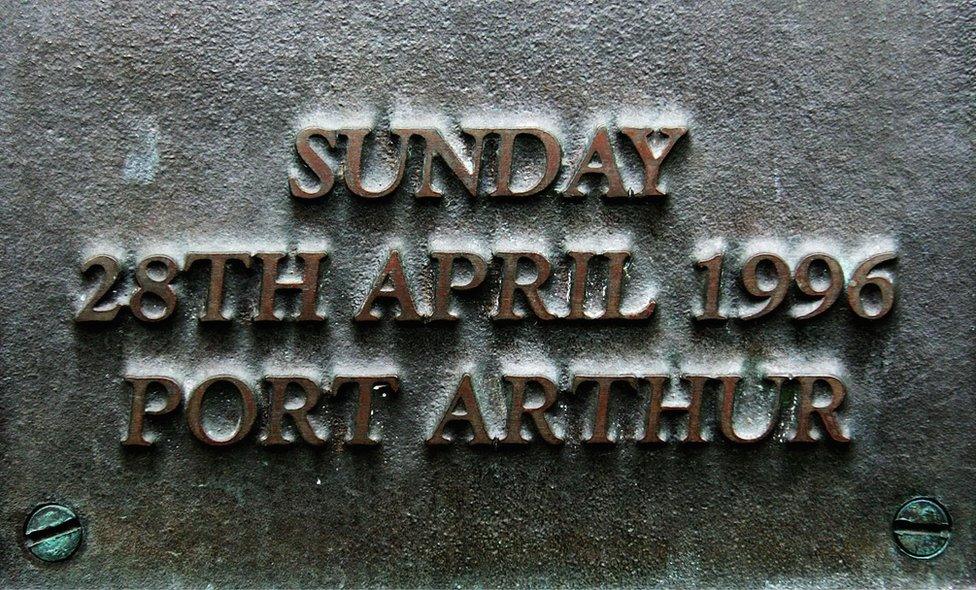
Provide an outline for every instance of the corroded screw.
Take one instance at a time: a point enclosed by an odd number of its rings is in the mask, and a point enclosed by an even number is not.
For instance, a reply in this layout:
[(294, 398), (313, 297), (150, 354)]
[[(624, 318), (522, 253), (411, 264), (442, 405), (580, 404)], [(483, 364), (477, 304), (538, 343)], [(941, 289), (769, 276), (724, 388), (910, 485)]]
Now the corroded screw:
[(951, 530), (951, 520), (946, 509), (934, 500), (926, 498), (916, 498), (905, 503), (899, 510), (892, 525), (894, 537), (897, 545), (905, 554), (918, 559), (930, 559), (940, 554), (947, 546)]
[(55, 562), (62, 561), (70, 557), (80, 545), (83, 533), (80, 521), (72, 510), (64, 506), (55, 504), (49, 504), (37, 508), (30, 516), (25, 526), (26, 548), (36, 557), (47, 562)]

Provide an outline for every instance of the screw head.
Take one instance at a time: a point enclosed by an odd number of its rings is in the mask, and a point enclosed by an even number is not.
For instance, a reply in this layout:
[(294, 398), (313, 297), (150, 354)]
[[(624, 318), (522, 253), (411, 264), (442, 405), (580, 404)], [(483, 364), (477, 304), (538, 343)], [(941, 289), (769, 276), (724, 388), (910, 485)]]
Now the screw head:
[(895, 542), (901, 551), (911, 557), (918, 559), (932, 559), (944, 551), (949, 541), (951, 530), (951, 520), (947, 510), (940, 504), (931, 498), (915, 498), (905, 503), (899, 510), (892, 525)]
[(79, 519), (71, 509), (57, 504), (49, 504), (37, 508), (31, 515), (25, 525), (24, 531), (26, 547), (34, 556), (46, 562), (58, 562), (69, 558), (76, 550), (81, 542), (83, 534)]

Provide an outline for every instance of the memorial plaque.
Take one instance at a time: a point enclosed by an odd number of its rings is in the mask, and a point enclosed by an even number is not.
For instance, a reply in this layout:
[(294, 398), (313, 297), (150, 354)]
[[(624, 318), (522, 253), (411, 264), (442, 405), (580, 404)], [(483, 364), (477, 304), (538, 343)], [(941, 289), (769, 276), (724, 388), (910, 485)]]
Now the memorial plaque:
[(0, 415), (0, 580), (4, 587), (971, 587), (976, 584), (976, 370), (973, 82), (976, 11), (970, 2), (657, 4), (625, 3), (74, 3), (4, 3), (1, 112), (3, 267)]

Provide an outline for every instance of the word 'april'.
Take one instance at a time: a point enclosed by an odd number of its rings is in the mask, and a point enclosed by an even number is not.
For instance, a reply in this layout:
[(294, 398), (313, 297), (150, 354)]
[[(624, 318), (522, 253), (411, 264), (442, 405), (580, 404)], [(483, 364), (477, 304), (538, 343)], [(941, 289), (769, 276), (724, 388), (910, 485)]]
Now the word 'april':
[[(309, 125), (298, 132), (295, 145), (303, 170), (289, 177), (290, 192), (296, 198), (311, 199), (329, 194), (339, 175), (350, 192), (364, 198), (377, 198), (389, 195), (402, 184), (412, 145), (422, 144), (423, 161), (420, 184), (415, 191), (416, 198), (440, 198), (444, 193), (433, 184), (433, 162), (438, 159), (472, 197), (476, 195), (482, 182), (482, 163), (486, 156), (493, 156), (496, 162), (492, 188), (487, 194), (493, 197), (524, 197), (542, 192), (553, 184), (562, 169), (564, 150), (555, 134), (540, 128), (462, 128), (461, 132), (469, 145), (468, 154), (453, 146), (437, 128), (392, 128), (389, 135), (398, 138), (392, 171), (364, 170), (364, 153), (371, 151), (364, 144), (373, 131), (367, 128), (330, 129)], [(595, 176), (606, 182), (605, 197), (615, 199), (634, 197), (659, 197), (665, 194), (658, 182), (660, 167), (676, 143), (688, 130), (683, 127), (622, 127), (616, 130), (620, 141), (613, 141), (607, 126), (595, 129), (581, 155), (566, 168), (571, 174), (567, 183), (556, 190), (568, 197), (580, 197), (588, 192), (586, 181)], [(637, 189), (625, 187), (618, 162), (625, 148), (636, 154), (642, 163), (644, 183)], [(370, 186), (366, 179), (392, 175), (392, 179), (382, 187)], [(527, 157), (528, 152), (541, 148), (540, 158)], [(344, 142), (346, 159), (340, 160), (338, 152)], [(327, 160), (339, 161), (338, 172)], [(321, 153), (313, 143), (313, 139), (325, 148)], [(521, 165), (519, 170), (512, 169), (516, 161)], [(495, 150), (485, 150), (486, 144), (493, 146)]]

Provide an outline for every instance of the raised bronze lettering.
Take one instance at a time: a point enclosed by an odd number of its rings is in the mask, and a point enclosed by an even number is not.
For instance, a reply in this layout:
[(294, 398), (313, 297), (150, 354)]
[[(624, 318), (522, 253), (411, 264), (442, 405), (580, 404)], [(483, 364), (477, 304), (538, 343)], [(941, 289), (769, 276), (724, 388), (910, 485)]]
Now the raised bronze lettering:
[(96, 290), (89, 297), (74, 319), (79, 322), (102, 322), (114, 320), (123, 305), (115, 300), (106, 306), (98, 306), (102, 299), (112, 290), (120, 274), (120, 266), (117, 260), (113, 257), (105, 255), (99, 255), (88, 259), (81, 268), (82, 275), (89, 273), (92, 268), (99, 268), (102, 272), (102, 278)]
[(583, 177), (587, 175), (601, 175), (607, 179), (608, 187), (603, 196), (610, 198), (626, 197), (628, 193), (624, 186), (620, 175), (608, 132), (606, 127), (601, 127), (596, 130), (589, 146), (579, 163), (576, 171), (568, 185), (565, 193), (566, 197), (580, 197), (584, 195), (580, 188)]
[(764, 432), (752, 438), (746, 438), (739, 436), (736, 432), (733, 424), (734, 408), (734, 401), (737, 385), (740, 381), (739, 376), (727, 375), (714, 378), (721, 382), (723, 392), (720, 419), (720, 427), (723, 434), (729, 441), (740, 444), (755, 443), (763, 440), (772, 433), (777, 423), (780, 395), (784, 379), (780, 377), (767, 377), (775, 384), (777, 393), (773, 409), (773, 413), (769, 424)]
[[(205, 444), (212, 446), (227, 446), (238, 442), (246, 437), (250, 432), (255, 422), (257, 414), (257, 407), (253, 392), (245, 383), (234, 377), (227, 375), (219, 375), (206, 380), (194, 389), (187, 403), (186, 412), (187, 424), (192, 435)], [(204, 397), (209, 390), (217, 384), (228, 384), (234, 388), (240, 397), (242, 405), (242, 413), (239, 421), (233, 433), (224, 438), (215, 438), (209, 434), (203, 424), (202, 406)]]
[[(132, 385), (133, 390), (130, 409), (130, 414), (127, 437), (121, 443), (126, 446), (152, 446), (152, 441), (146, 439), (143, 432), (145, 416), (160, 416), (168, 414), (176, 410), (182, 399), (182, 387), (175, 381), (167, 377), (157, 376), (148, 376), (142, 377), (126, 376), (125, 381)], [(152, 409), (146, 408), (148, 388), (152, 385), (157, 385), (162, 387), (166, 394), (165, 401), (162, 407)]]
[(578, 393), (581, 386), (589, 384), (596, 384), (597, 390), (596, 408), (591, 436), (583, 442), (590, 444), (613, 444), (617, 441), (610, 438), (608, 433), (609, 413), (609, 400), (613, 387), (618, 384), (625, 385), (634, 392), (638, 389), (638, 377), (625, 375), (617, 376), (599, 376), (575, 375), (572, 382), (572, 388), (574, 395)]
[(630, 256), (629, 252), (622, 251), (620, 252), (607, 252), (601, 255), (609, 260), (609, 274), (607, 286), (606, 305), (605, 311), (599, 319), (606, 320), (643, 320), (649, 318), (654, 312), (656, 305), (655, 301), (650, 301), (642, 310), (631, 314), (623, 314), (620, 309), (622, 298), (623, 280), (625, 275), (624, 268), (626, 262)]
[[(763, 298), (768, 298), (766, 304), (756, 311), (741, 316), (741, 320), (750, 320), (762, 317), (770, 313), (778, 307), (784, 300), (788, 291), (791, 278), (789, 266), (783, 258), (775, 254), (769, 253), (761, 253), (753, 256), (748, 259), (742, 269), (742, 282), (745, 289), (752, 297)], [(774, 285), (770, 288), (762, 287), (759, 275), (759, 267), (763, 264), (768, 264), (772, 267), (775, 278)]]
[(721, 279), (723, 260), (723, 254), (720, 253), (708, 259), (696, 263), (696, 268), (706, 270), (707, 274), (704, 305), (702, 313), (695, 317), (699, 320), (723, 320), (727, 318), (719, 311), (719, 303)]
[(229, 260), (240, 262), (246, 269), (251, 267), (252, 257), (247, 253), (188, 253), (185, 258), (185, 265), (188, 270), (195, 262), (203, 260), (210, 262), (210, 278), (207, 303), (204, 313), (199, 316), (200, 321), (227, 321), (231, 319), (222, 312), (225, 290), (224, 286), (226, 270)]
[(464, 374), (461, 379), (455, 395), (448, 405), (440, 421), (431, 436), (426, 441), (428, 445), (446, 445), (453, 441), (444, 437), (445, 428), (449, 425), (455, 423), (465, 423), (471, 428), (473, 436), (468, 444), (475, 445), (490, 445), (492, 441), (489, 436), (476, 398), (474, 394), (470, 375)]
[[(629, 137), (642, 161), (644, 169), (644, 182), (640, 196), (661, 196), (665, 194), (658, 185), (658, 181), (661, 165), (677, 141), (686, 133), (687, 129), (682, 127), (675, 127), (671, 128), (662, 128), (658, 130), (643, 128), (621, 128), (622, 132)], [(652, 136), (662, 136), (666, 138), (664, 146), (655, 151), (650, 140)]]
[(397, 189), (401, 182), (405, 171), (408, 149), (408, 137), (404, 136), (399, 139), (397, 166), (392, 179), (385, 188), (374, 190), (367, 189), (363, 178), (364, 140), (372, 132), (368, 129), (345, 129), (340, 132), (347, 138), (346, 168), (344, 176), (345, 183), (351, 192), (363, 198), (380, 198), (388, 195)]
[(300, 312), (296, 319), (300, 321), (320, 321), (325, 318), (316, 311), (317, 303), (319, 270), (322, 259), (328, 255), (323, 252), (308, 252), (295, 254), (302, 263), (302, 274), (300, 279), (290, 278), (284, 279), (279, 277), (279, 264), (287, 255), (282, 252), (266, 252), (255, 255), (262, 262), (262, 277), (259, 312), (256, 321), (280, 321), (284, 319), (276, 314), (274, 309), (275, 297), (279, 291), (296, 290), (301, 292)]
[[(573, 269), (570, 288), (570, 310), (567, 319), (604, 320), (645, 320), (653, 314), (656, 304), (653, 300), (639, 312), (628, 314), (621, 313), (622, 295), (625, 263), (630, 258), (630, 252), (607, 252), (598, 255), (590, 252), (567, 252), (568, 256), (573, 260)], [(609, 270), (606, 291), (605, 309), (602, 315), (596, 318), (588, 316), (585, 312), (586, 286), (589, 262), (594, 257), (605, 258), (609, 263)]]
[(701, 403), (705, 384), (712, 377), (687, 375), (681, 378), (691, 384), (691, 399), (687, 405), (677, 406), (663, 406), (664, 386), (668, 378), (664, 376), (651, 376), (646, 379), (651, 385), (651, 395), (644, 436), (638, 441), (642, 443), (660, 443), (664, 442), (659, 436), (659, 427), (662, 413), (688, 413), (688, 425), (687, 436), (680, 442), (689, 443), (701, 443), (705, 442), (700, 432)]
[[(512, 390), (512, 396), (507, 421), (506, 431), (507, 435), (501, 442), (508, 444), (528, 444), (528, 440), (522, 435), (522, 424), (523, 416), (529, 416), (533, 422), (540, 438), (549, 444), (560, 444), (564, 442), (554, 434), (544, 413), (557, 401), (557, 387), (550, 379), (540, 376), (505, 376), (504, 380), (511, 384)], [(541, 405), (529, 408), (525, 406), (525, 398), (526, 390), (529, 385), (535, 385), (542, 391), (544, 399)]]
[[(521, 292), (529, 306), (530, 310), (541, 320), (553, 320), (557, 317), (548, 311), (537, 289), (547, 282), (551, 274), (551, 266), (549, 262), (543, 255), (530, 252), (497, 253), (496, 256), (503, 261), (502, 277), (498, 305), (498, 309), (493, 318), (497, 320), (521, 320), (524, 316), (514, 310), (515, 295), (517, 291)], [(532, 281), (528, 283), (518, 282), (518, 267), (520, 261), (528, 262), (534, 265), (536, 272)]]
[(429, 129), (411, 128), (394, 130), (396, 134), (406, 137), (413, 136), (422, 138), (424, 143), (424, 156), (421, 183), (416, 193), (416, 198), (434, 198), (443, 196), (442, 192), (432, 187), (432, 170), (434, 157), (438, 156), (450, 170), (460, 181), (470, 195), (476, 196), (480, 173), (484, 140), (487, 130), (463, 130), (474, 138), (474, 146), (471, 151), (471, 167), (464, 163), (437, 129)]
[[(532, 128), (520, 129), (497, 129), (491, 130), (499, 136), (499, 150), (497, 180), (495, 188), (490, 194), (494, 197), (523, 197), (539, 193), (551, 184), (559, 172), (562, 152), (561, 147), (553, 135), (540, 129)], [(541, 142), (545, 151), (545, 165), (542, 175), (535, 184), (527, 188), (515, 191), (511, 187), (515, 140), (520, 136), (531, 136)]]
[(293, 176), (289, 176), (289, 185), (291, 193), (294, 197), (305, 199), (317, 198), (325, 195), (331, 191), (334, 183), (334, 173), (330, 167), (311, 145), (311, 138), (317, 136), (323, 138), (331, 148), (335, 148), (337, 139), (336, 132), (331, 130), (325, 130), (315, 127), (310, 127), (301, 130), (296, 137), (296, 150), (303, 163), (311, 170), (318, 180), (318, 186), (314, 188), (307, 188), (302, 186), (299, 179)]
[(418, 321), (424, 319), (417, 311), (413, 301), (401, 263), (399, 252), (391, 249), (387, 262), (374, 282), (364, 302), (354, 320), (358, 322), (375, 322), (380, 320), (381, 316), (373, 314), (372, 310), (377, 300), (392, 300), (397, 302), (400, 308), (393, 320), (402, 321)]
[[(135, 274), (137, 286), (130, 299), (129, 306), (133, 315), (141, 321), (150, 323), (163, 321), (174, 313), (177, 303), (177, 295), (170, 284), (179, 272), (179, 264), (169, 256), (161, 255), (146, 257), (139, 263)], [(145, 298), (146, 294), (153, 295), (153, 301), (160, 301), (163, 305), (161, 310), (155, 305), (149, 306), (145, 305)], [(160, 266), (164, 269), (161, 277), (156, 276), (155, 272)]]
[[(843, 403), (846, 395), (846, 387), (838, 378), (826, 375), (820, 376), (795, 376), (799, 384), (799, 398), (796, 429), (796, 433), (790, 442), (808, 443), (816, 442), (810, 432), (812, 425), (811, 416), (818, 415), (826, 433), (833, 441), (843, 443), (850, 443), (850, 438), (844, 434), (836, 416), (836, 412)], [(817, 406), (813, 405), (814, 391), (814, 386), (818, 383), (826, 384), (831, 389), (831, 401), (825, 406)]]
[[(460, 252), (432, 252), (431, 257), (438, 261), (438, 269), (437, 282), (434, 292), (434, 308), (430, 320), (455, 321), (459, 318), (450, 311), (450, 295), (452, 291), (466, 291), (474, 289), (481, 285), (487, 274), (487, 265), (483, 258), (475, 254)], [(459, 260), (465, 260), (472, 268), (472, 277), (467, 283), (459, 284), (453, 284), (453, 275), (454, 263)]]
[(357, 377), (337, 376), (333, 379), (332, 386), (333, 395), (338, 395), (343, 387), (349, 384), (355, 385), (358, 401), (357, 410), (353, 422), (353, 431), (351, 436), (344, 443), (351, 446), (367, 446), (376, 445), (380, 441), (369, 436), (370, 422), (372, 412), (373, 392), (379, 390), (385, 390), (392, 394), (398, 393), (400, 386), (399, 378), (394, 375), (382, 375), (380, 376), (361, 376)]
[[(303, 440), (311, 446), (321, 446), (325, 441), (317, 435), (308, 419), (308, 414), (317, 404), (321, 393), (320, 389), (316, 383), (310, 379), (298, 376), (269, 376), (264, 378), (271, 386), (268, 426), (268, 431), (261, 442), (266, 445), (273, 446), (289, 445), (295, 442), (285, 438), (283, 434), (283, 420), (285, 416), (289, 417)], [(286, 407), (286, 394), (289, 386), (298, 387), (302, 392), (304, 397), (302, 405), (296, 408)]]

